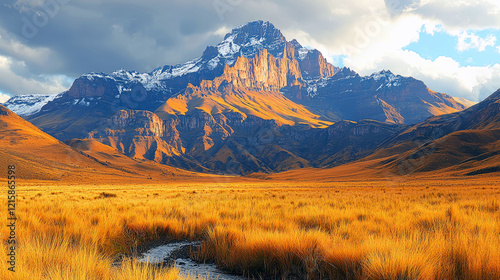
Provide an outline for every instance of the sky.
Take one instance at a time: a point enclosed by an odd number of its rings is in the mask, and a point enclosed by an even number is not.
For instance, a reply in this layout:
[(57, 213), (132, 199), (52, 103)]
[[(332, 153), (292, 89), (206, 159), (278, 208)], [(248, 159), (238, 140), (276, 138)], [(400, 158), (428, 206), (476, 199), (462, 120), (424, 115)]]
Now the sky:
[(481, 101), (500, 87), (500, 1), (494, 0), (302, 0), (110, 0), (4, 0), (0, 6), (0, 103), (17, 94), (55, 94), (67, 90), (76, 78), (85, 73), (94, 72), (109, 73), (119, 69), (148, 72), (160, 66), (177, 64), (199, 57), (207, 45), (216, 45), (233, 28), (254, 20), (269, 21), (282, 31), (288, 40), (297, 39), (302, 45), (320, 50), (333, 65), (349, 67), (364, 76), (385, 69), (404, 76), (412, 76), (423, 81), (433, 90), (475, 101)]

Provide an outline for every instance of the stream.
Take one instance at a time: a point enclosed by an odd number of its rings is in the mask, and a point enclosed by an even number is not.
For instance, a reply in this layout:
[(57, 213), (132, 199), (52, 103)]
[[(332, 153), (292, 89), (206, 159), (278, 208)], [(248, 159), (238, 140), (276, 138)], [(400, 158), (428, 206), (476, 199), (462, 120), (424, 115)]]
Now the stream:
[(164, 245), (153, 248), (143, 254), (139, 261), (144, 262), (148, 261), (153, 264), (158, 264), (162, 263), (173, 264), (179, 271), (181, 276), (186, 277), (194, 277), (196, 280), (199, 276), (205, 279), (224, 280), (243, 280), (243, 277), (236, 275), (228, 274), (216, 268), (216, 264), (204, 264), (196, 262), (189, 257), (190, 248), (195, 247), (200, 245), (200, 242), (190, 242), (184, 241)]

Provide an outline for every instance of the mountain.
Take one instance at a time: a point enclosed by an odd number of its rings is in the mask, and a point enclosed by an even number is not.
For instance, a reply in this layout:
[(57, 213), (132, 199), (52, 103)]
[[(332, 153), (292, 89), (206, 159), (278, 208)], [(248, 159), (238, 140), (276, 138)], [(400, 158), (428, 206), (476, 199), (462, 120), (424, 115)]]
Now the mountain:
[(477, 104), (478, 102), (471, 101), (462, 97), (453, 97), (454, 100), (464, 105), (468, 108), (473, 106)]
[(356, 121), (364, 119), (372, 119), (385, 122), (404, 124), (413, 124), (432, 116), (461, 111), (469, 106), (446, 94), (432, 91), (422, 82), (411, 77), (404, 77), (396, 75), (389, 71), (383, 71), (364, 77), (347, 68), (342, 68), (336, 75), (322, 79), (316, 83), (310, 84), (299, 93), (285, 92), (286, 96), (297, 103), (302, 104), (316, 113), (328, 117), (334, 121), (345, 119)]
[(217, 46), (208, 46), (199, 58), (178, 65), (160, 67), (147, 74), (120, 70), (110, 74), (90, 73), (76, 79), (69, 90), (59, 95), (42, 107), (40, 111), (26, 116), (28, 120), (59, 140), (90, 138), (106, 144), (132, 158), (139, 160), (148, 160), (196, 171), (229, 174), (247, 174), (253, 172), (273, 172), (305, 167), (330, 167), (361, 158), (410, 124), (422, 121), (431, 116), (462, 110), (467, 107), (448, 95), (431, 91), (424, 83), (410, 77), (400, 77), (386, 70), (364, 78), (348, 68), (338, 68), (330, 64), (319, 51), (306, 49), (297, 40), (287, 41), (281, 32), (269, 22), (255, 21), (233, 29)]
[[(223, 75), (211, 81), (204, 81), (198, 86), (189, 85), (184, 92), (169, 99), (153, 113), (147, 111), (123, 110), (111, 117), (107, 126), (91, 132), (90, 137), (114, 147), (132, 157), (146, 158), (167, 164), (199, 170), (193, 163), (213, 171), (234, 174), (245, 174), (253, 172), (272, 172), (308, 166), (320, 166), (335, 165), (363, 155), (372, 147), (396, 131), (400, 127), (371, 122), (357, 123), (351, 122), (333, 124), (308, 111), (305, 107), (292, 102), (278, 91), (285, 88), (289, 91), (301, 89), (303, 79), (298, 62), (295, 58), (297, 51), (292, 43), (285, 43), (281, 58), (276, 58), (265, 50), (261, 50), (251, 60), (240, 56), (233, 66), (226, 65)], [(273, 136), (273, 140), (262, 146), (261, 139), (249, 140), (262, 133)], [(357, 135), (371, 135), (369, 142)], [(362, 143), (361, 147), (352, 147), (357, 143)], [(310, 146), (315, 149), (303, 148)]]
[[(101, 73), (92, 73), (84, 75), (75, 80), (70, 89), (48, 104), (38, 113), (30, 115), (27, 119), (50, 134), (62, 140), (67, 140), (73, 138), (85, 138), (90, 131), (99, 126), (102, 119), (110, 116), (115, 112), (122, 109), (130, 109), (154, 111), (172, 96), (184, 91), (189, 84), (197, 86), (204, 80), (212, 80), (224, 73), (226, 65), (233, 66), (240, 56), (251, 59), (264, 49), (275, 58), (282, 57), (285, 50), (286, 40), (282, 33), (269, 22), (255, 21), (234, 29), (226, 35), (223, 41), (216, 46), (208, 46), (201, 57), (185, 63), (172, 66), (166, 66), (158, 68), (149, 73), (141, 73), (119, 70), (108, 75)], [(336, 68), (326, 62), (321, 53), (302, 48), (295, 51), (298, 63), (311, 71), (306, 77), (326, 77), (334, 74)]]

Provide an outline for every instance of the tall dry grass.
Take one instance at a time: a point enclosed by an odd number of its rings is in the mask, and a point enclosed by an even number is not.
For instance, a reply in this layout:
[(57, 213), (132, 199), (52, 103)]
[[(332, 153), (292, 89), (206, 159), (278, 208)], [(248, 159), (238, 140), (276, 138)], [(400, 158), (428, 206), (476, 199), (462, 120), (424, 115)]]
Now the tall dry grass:
[[(214, 184), (158, 186), (95, 186), (19, 187), (18, 236), (20, 242), (17, 278), (6, 272), (6, 263), (0, 265), (0, 279), (177, 279), (175, 270), (162, 270), (125, 261), (121, 268), (113, 268), (112, 262), (123, 256), (135, 256), (150, 242), (187, 239), (204, 241), (196, 256), (197, 260), (214, 262), (220, 267), (229, 271), (255, 277), (264, 276), (280, 279), (293, 276), (303, 279), (500, 279), (500, 188), (498, 182), (458, 181), (408, 182), (396, 187), (385, 187), (385, 182), (338, 183), (313, 185), (281, 183), (251, 184)], [(8, 235), (5, 227), (0, 229), (2, 241)], [(5, 256), (5, 245), (0, 253)]]
[[(125, 259), (120, 262), (119, 266), (113, 265), (113, 260), (99, 252), (95, 246), (84, 246), (64, 238), (65, 237), (57, 238), (38, 237), (34, 236), (26, 240), (22, 240), (20, 245), (16, 252), (17, 258), (16, 271), (13, 273), (7, 270), (9, 265), (3, 262), (0, 266), (0, 279), (11, 280), (35, 280), (39, 279), (62, 280), (105, 280), (116, 279), (139, 280), (174, 280), (181, 279), (178, 275), (177, 269), (161, 269), (157, 267), (142, 263), (140, 263), (135, 260)], [(7, 256), (6, 246), (2, 246), (0, 252), (1, 256)]]

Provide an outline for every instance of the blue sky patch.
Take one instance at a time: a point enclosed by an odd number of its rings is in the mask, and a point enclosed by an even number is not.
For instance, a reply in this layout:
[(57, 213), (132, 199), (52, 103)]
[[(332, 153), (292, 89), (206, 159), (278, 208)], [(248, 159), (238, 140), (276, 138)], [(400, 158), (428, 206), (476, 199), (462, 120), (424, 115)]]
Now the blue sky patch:
[(488, 29), (490, 30), (474, 31), (470, 31), (474, 34), (484, 39), (492, 35), (496, 37), (497, 41), (494, 46), (486, 46), (482, 52), (476, 48), (460, 51), (457, 48), (459, 40), (458, 36), (453, 36), (443, 31), (436, 32), (432, 35), (427, 33), (423, 30), (421, 31), (419, 41), (412, 43), (404, 48), (402, 49), (413, 51), (417, 53), (422, 57), (427, 59), (434, 60), (440, 56), (450, 57), (464, 66), (484, 66), (493, 65), (496, 63), (500, 63), (500, 54), (497, 48), (500, 44), (500, 31), (498, 30)]

